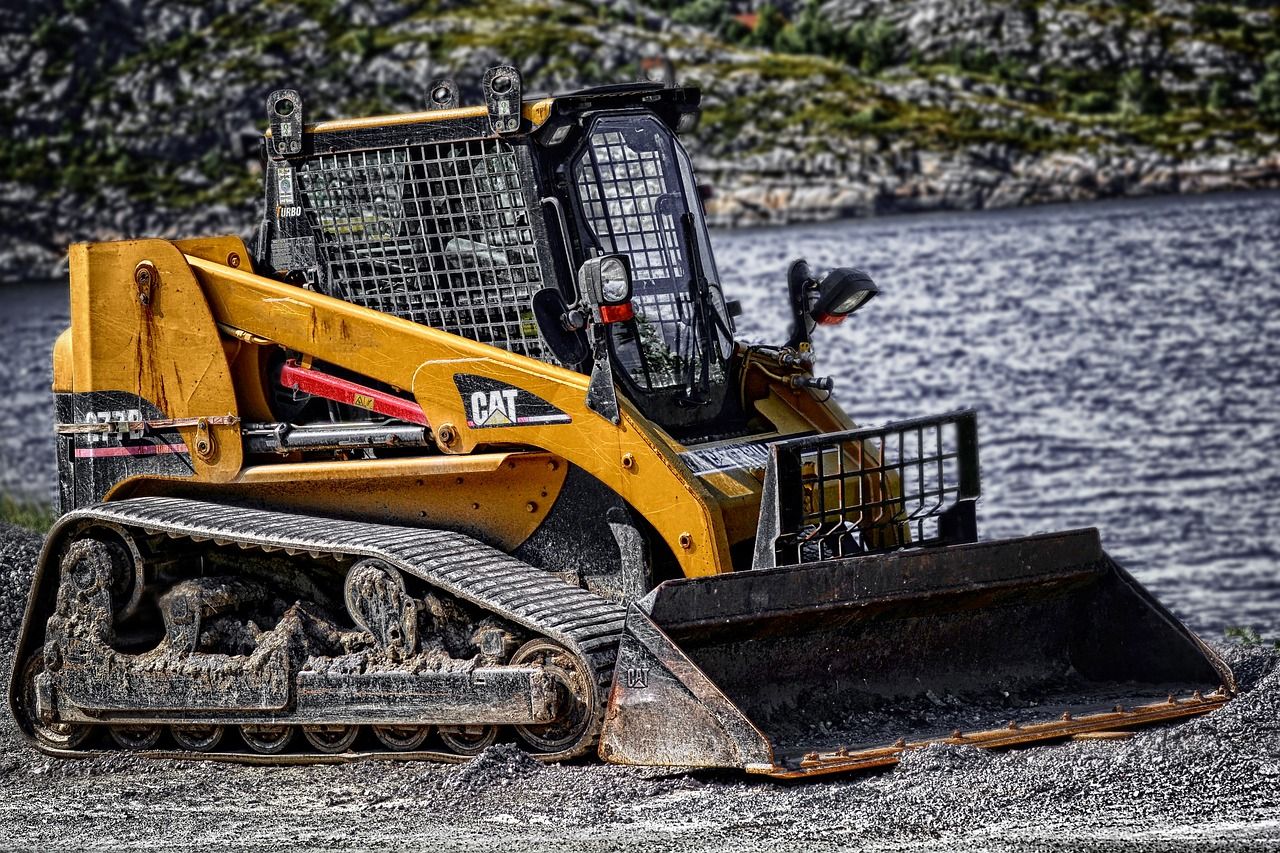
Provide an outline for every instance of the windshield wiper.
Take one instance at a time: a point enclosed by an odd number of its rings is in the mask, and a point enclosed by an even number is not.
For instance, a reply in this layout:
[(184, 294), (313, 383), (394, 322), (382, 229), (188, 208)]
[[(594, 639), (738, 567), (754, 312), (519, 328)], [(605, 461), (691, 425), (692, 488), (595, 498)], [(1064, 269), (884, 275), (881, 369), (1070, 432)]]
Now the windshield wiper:
[(710, 286), (704, 273), (693, 214), (686, 211), (681, 217), (681, 225), (686, 247), (686, 255), (690, 272), (690, 289), (694, 304), (694, 332), (702, 337), (699, 360), (700, 376), (696, 387), (694, 380), (694, 364), (691, 359), (685, 364), (685, 390), (680, 402), (692, 406), (707, 405), (710, 401), (710, 363), (712, 342), (710, 325), (707, 319), (708, 312), (716, 316), (716, 320), (720, 320), (710, 302)]

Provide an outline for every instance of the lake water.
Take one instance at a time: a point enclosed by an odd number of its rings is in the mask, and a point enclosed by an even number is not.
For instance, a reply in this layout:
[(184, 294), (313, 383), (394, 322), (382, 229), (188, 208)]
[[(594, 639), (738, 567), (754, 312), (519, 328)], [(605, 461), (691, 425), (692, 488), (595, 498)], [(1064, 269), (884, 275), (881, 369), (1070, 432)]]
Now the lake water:
[[(883, 294), (839, 328), (818, 330), (819, 373), (836, 378), (836, 396), (859, 422), (869, 424), (966, 407), (979, 411), (983, 489), (978, 526), (984, 538), (1097, 525), (1109, 552), (1191, 625), (1212, 635), (1233, 624), (1280, 630), (1280, 193), (1084, 204), (1002, 212), (934, 215), (716, 233), (716, 254), (729, 297), (743, 300), (740, 337), (778, 342), (785, 324), (785, 270), (792, 257), (806, 257), (816, 269), (852, 264), (871, 272)], [(65, 285), (0, 286), (0, 413), (0, 489), (44, 497), (54, 493), (49, 350), (68, 317)]]

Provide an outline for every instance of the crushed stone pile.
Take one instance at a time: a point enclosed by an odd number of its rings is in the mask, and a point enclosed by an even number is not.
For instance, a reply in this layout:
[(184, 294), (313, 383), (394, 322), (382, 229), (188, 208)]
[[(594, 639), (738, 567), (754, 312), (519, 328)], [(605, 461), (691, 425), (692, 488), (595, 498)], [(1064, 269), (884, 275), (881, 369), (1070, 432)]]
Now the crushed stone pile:
[(454, 787), (502, 785), (543, 773), (544, 765), (514, 744), (501, 742), (487, 748), (481, 753), (460, 766), (448, 781)]
[(10, 657), (23, 616), (34, 570), (44, 538), (36, 533), (0, 521), (0, 662), (7, 673), (10, 663)]
[[(38, 754), (22, 741), (7, 713), (0, 713), (0, 803), (21, 804), (6, 811), (5, 841), (18, 848), (152, 846), (175, 850), (203, 849), (220, 840), (270, 851), (315, 848), (477, 850), (494, 846), (536, 851), (717, 850), (756, 853), (762, 848), (802, 847), (808, 853), (841, 850), (1022, 850), (1275, 849), (1280, 842), (1280, 649), (1265, 643), (1217, 645), (1239, 679), (1240, 696), (1204, 718), (1138, 731), (1129, 740), (1075, 742), (991, 752), (964, 745), (936, 745), (907, 753), (896, 768), (787, 785), (729, 772), (612, 766), (590, 761), (544, 765), (512, 743), (499, 743), (461, 765), (367, 762), (344, 766), (257, 767), (197, 761), (157, 761), (120, 753), (61, 761)], [(0, 525), (0, 628), (7, 658), (22, 613), (40, 536)]]

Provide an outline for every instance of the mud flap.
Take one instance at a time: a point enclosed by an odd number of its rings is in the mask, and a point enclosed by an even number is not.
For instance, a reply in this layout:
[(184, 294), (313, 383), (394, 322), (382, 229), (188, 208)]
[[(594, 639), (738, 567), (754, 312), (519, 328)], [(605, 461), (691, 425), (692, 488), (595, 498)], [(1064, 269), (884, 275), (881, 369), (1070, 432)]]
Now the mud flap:
[(1103, 552), (1095, 529), (1008, 540), (912, 550), (664, 583), (632, 607), (627, 617), (600, 746), (600, 756), (615, 763), (740, 768), (787, 778), (894, 763), (903, 750), (941, 741), (995, 747), (1138, 725), (1208, 711), (1224, 702), (1235, 686), (1228, 667)]

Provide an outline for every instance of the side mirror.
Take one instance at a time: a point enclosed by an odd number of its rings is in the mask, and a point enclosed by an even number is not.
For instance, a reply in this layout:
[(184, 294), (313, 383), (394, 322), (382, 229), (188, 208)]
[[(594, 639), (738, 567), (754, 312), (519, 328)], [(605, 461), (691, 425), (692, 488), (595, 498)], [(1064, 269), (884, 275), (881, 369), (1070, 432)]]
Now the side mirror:
[(589, 356), (586, 337), (583, 331), (585, 320), (580, 311), (570, 309), (560, 291), (554, 287), (547, 287), (540, 290), (534, 295), (531, 306), (539, 332), (557, 360), (563, 365), (571, 367), (581, 364)]

